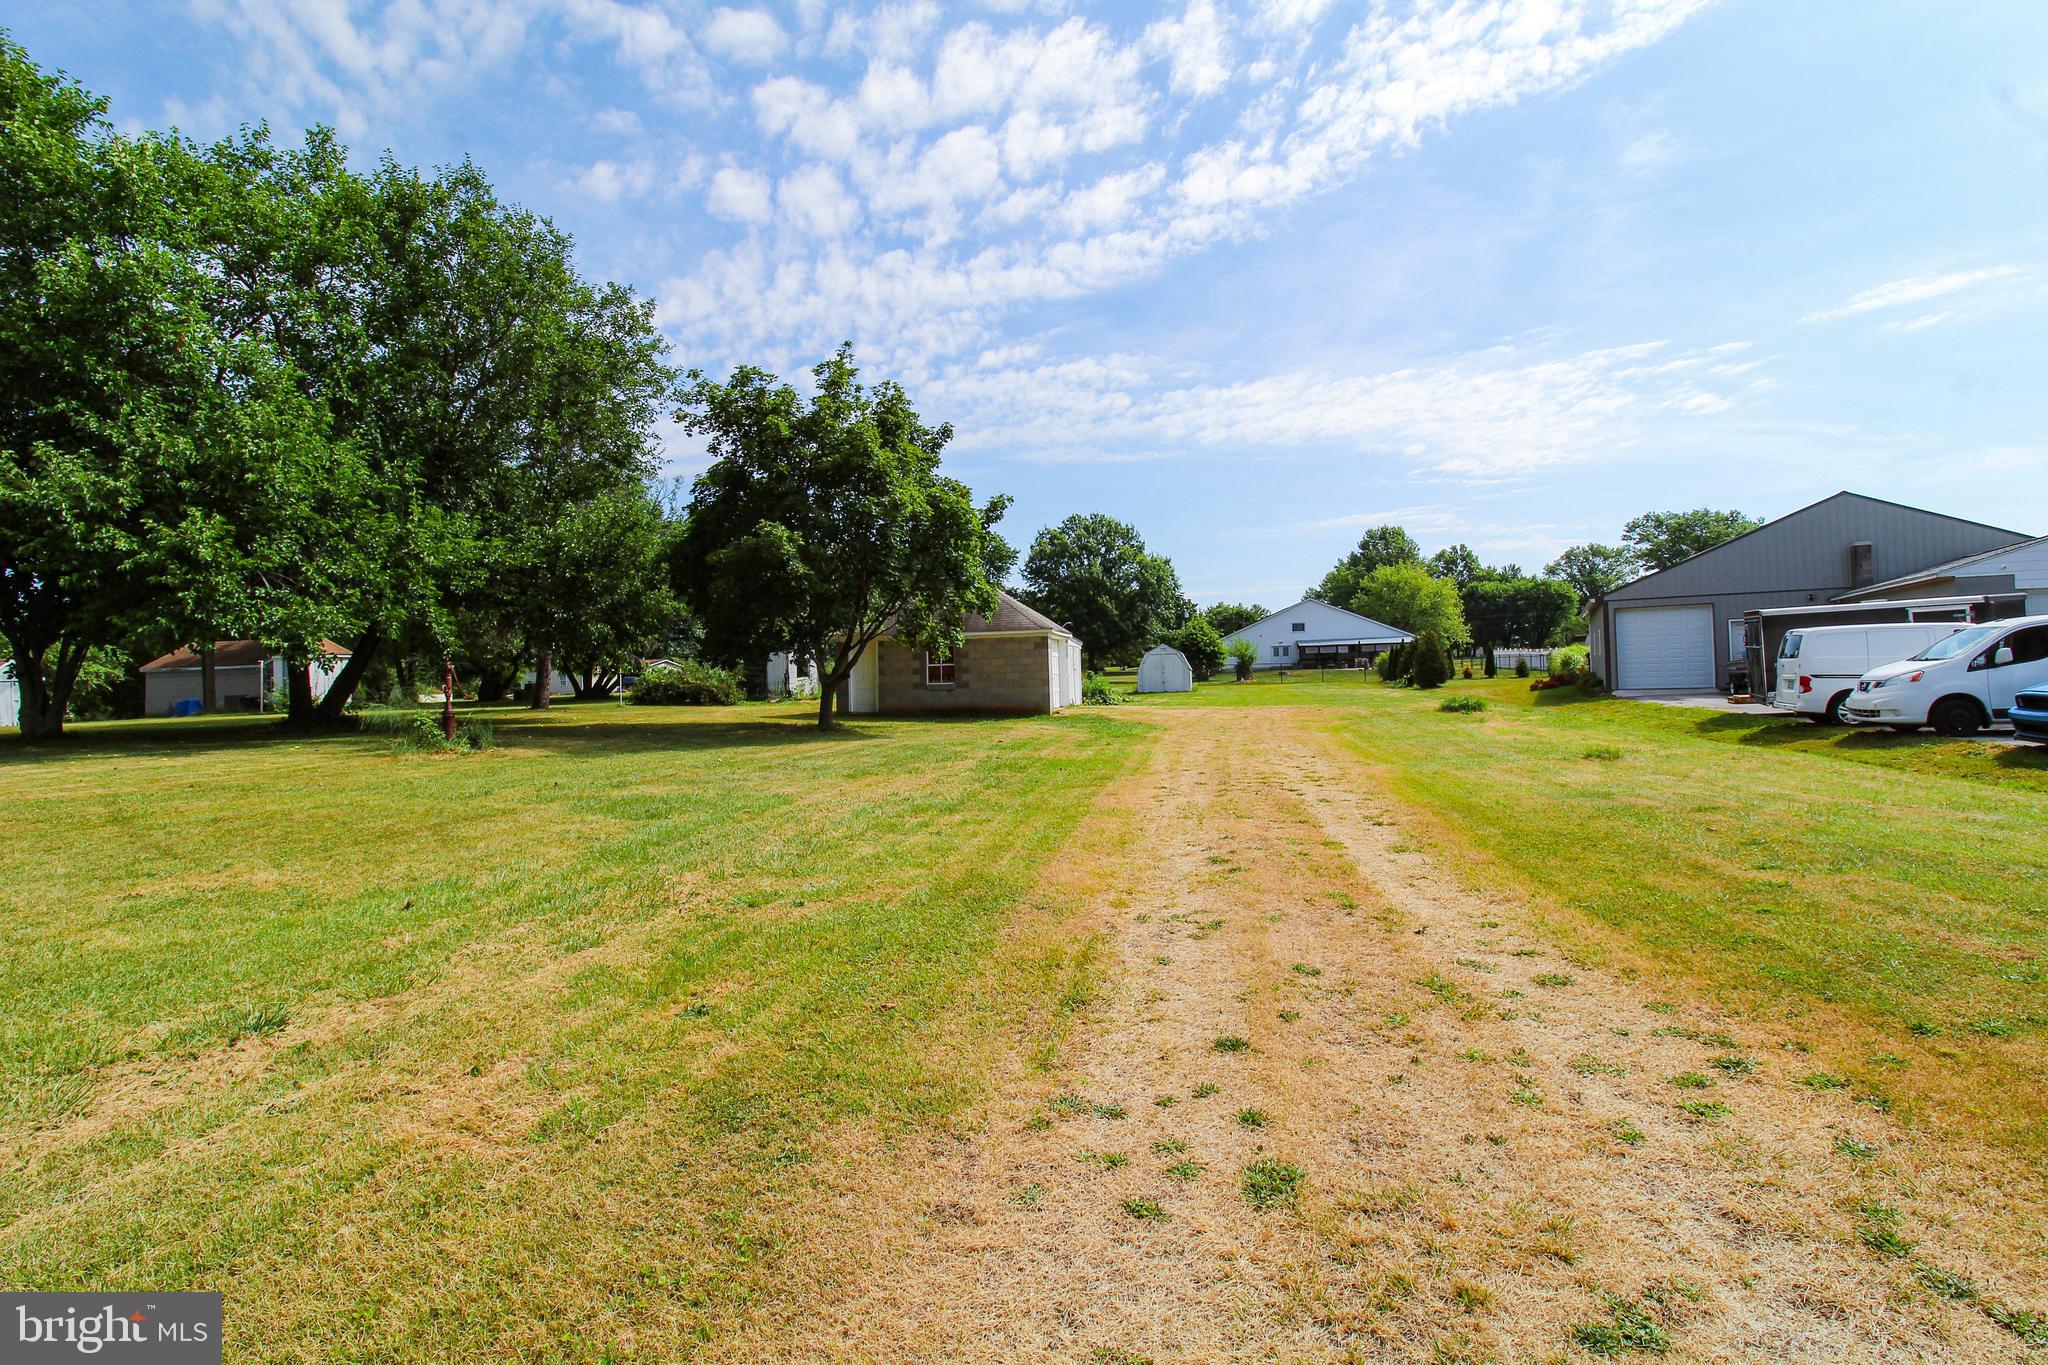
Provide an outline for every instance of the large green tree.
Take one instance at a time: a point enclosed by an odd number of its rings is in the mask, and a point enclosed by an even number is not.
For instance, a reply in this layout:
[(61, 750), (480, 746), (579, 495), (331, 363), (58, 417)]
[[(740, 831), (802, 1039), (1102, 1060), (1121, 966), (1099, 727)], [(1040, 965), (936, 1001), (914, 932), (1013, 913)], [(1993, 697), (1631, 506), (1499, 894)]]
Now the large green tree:
[(22, 732), (32, 740), (59, 736), (73, 689), (94, 650), (144, 634), (210, 639), (213, 631), (253, 636), (302, 655), (338, 620), (330, 608), (349, 509), (363, 493), (365, 467), (353, 442), (336, 438), (324, 406), (304, 393), (276, 338), (223, 325), (217, 305), (223, 283), (203, 247), (224, 194), (177, 142), (119, 137), (104, 121), (104, 103), (65, 79), (40, 72), (17, 45), (0, 44), (0, 266), (0, 629), (13, 653), (22, 692)]
[(1203, 614), (1221, 635), (1226, 636), (1257, 622), (1270, 614), (1264, 607), (1256, 604), (1218, 603), (1206, 609)]
[(1629, 580), (1635, 572), (1635, 560), (1630, 550), (1619, 547), (1590, 543), (1569, 547), (1544, 569), (1545, 576), (1565, 583), (1576, 593), (1581, 610)]
[(1181, 626), (1183, 597), (1177, 575), (1167, 558), (1150, 553), (1135, 527), (1100, 513), (1072, 515), (1057, 525), (1041, 530), (1033, 541), (1023, 568), (1026, 601), (1073, 631), (1081, 641), (1088, 665), (1132, 661), (1166, 632)]
[(1661, 570), (1763, 525), (1763, 520), (1738, 511), (1701, 508), (1686, 511), (1645, 513), (1625, 523), (1622, 538), (1624, 546), (1645, 572)]
[(746, 659), (784, 648), (817, 659), (821, 674), (819, 726), (831, 726), (837, 691), (867, 649), (886, 632), (915, 649), (944, 653), (960, 647), (962, 614), (994, 612), (997, 592), (988, 572), (1001, 557), (990, 545), (991, 528), (1008, 502), (1003, 498), (977, 509), (965, 484), (939, 473), (941, 453), (953, 435), (950, 424), (928, 425), (894, 381), (862, 386), (849, 344), (814, 368), (811, 398), (760, 369), (741, 367), (722, 383), (693, 371), (678, 414), (687, 431), (705, 441), (713, 463), (695, 482), (677, 557), (681, 580), (718, 653)]
[(1419, 562), (1386, 564), (1363, 575), (1343, 597), (1330, 599), (1333, 604), (1396, 627), (1418, 636), (1431, 633), (1448, 648), (1466, 644), (1471, 638), (1455, 583), (1433, 575)]
[(1472, 582), (1461, 596), (1471, 641), (1487, 651), (1489, 657), (1496, 648), (1511, 645), (1541, 646), (1555, 643), (1573, 619), (1577, 608), (1576, 596), (1568, 586), (1558, 580), (1518, 577), (1485, 577)]

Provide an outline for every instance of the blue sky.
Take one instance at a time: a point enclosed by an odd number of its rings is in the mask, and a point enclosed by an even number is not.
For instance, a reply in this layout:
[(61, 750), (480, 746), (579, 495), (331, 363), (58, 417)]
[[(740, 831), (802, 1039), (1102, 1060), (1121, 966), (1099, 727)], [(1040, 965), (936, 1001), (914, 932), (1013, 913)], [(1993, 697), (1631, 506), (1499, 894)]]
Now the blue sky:
[[(947, 465), (982, 493), (1013, 493), (1012, 540), (1078, 510), (1132, 520), (1200, 600), (1292, 601), (1371, 523), (1402, 521), (1428, 549), (1456, 540), (1530, 568), (1642, 511), (1712, 503), (1775, 516), (1844, 487), (2043, 534), (2048, 518), (2048, 5), (1661, 0), (1355, 5), (1308, 0), (1090, 8), (1056, 3), (692, 4), (666, 0), (81, 3), (0, 10), (31, 54), (112, 98), (117, 123), (216, 136), (245, 121), (336, 124), (365, 163), (385, 148), (415, 164), (474, 157), (506, 191), (576, 234), (587, 266), (656, 298), (679, 361), (717, 372), (744, 360), (794, 376), (842, 338), (959, 432)], [(675, 437), (671, 467), (686, 475), (700, 461)]]

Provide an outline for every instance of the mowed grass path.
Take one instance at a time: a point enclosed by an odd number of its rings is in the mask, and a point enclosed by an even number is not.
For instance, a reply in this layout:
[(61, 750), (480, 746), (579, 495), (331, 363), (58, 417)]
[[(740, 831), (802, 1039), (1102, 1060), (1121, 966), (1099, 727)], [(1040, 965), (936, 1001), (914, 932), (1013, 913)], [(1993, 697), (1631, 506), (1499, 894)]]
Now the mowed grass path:
[[(1525, 680), (1459, 681), (1433, 694), (1342, 675), (1212, 685), (1166, 705), (1313, 705), (1362, 763), (1426, 819), (1437, 852), (1491, 887), (1524, 891), (1550, 910), (1558, 937), (1588, 952), (1617, 952), (1643, 972), (1646, 1001), (1673, 978), (1778, 1026), (1788, 1046), (1813, 1046), (1815, 1073), (1841, 1076), (1874, 1104), (1902, 1103), (1908, 1116), (1947, 1116), (1968, 1131), (2048, 1154), (2048, 975), (2048, 748), (1824, 729), (1792, 718), (1740, 715), (1589, 696), (1573, 688), (1532, 695)], [(1463, 695), (1488, 701), (1481, 714), (1440, 713), (1441, 700)]]
[(820, 737), (800, 707), (697, 712), (571, 706), (547, 718), (501, 714), (498, 750), (475, 756), (401, 755), (369, 736), (293, 740), (234, 724), (108, 727), (55, 754), (0, 749), (0, 800), (15, 834), (0, 847), (0, 1279), (16, 1286), (224, 1287), (236, 1358), (382, 1360), (669, 1358), (826, 1269), (804, 1246), (851, 1167), (845, 1156), (956, 1115), (1013, 1056), (1053, 1039), (1089, 981), (1090, 951), (1040, 877), (1102, 789), (1141, 753), (1145, 727), (1101, 713), (1025, 722), (861, 723)]

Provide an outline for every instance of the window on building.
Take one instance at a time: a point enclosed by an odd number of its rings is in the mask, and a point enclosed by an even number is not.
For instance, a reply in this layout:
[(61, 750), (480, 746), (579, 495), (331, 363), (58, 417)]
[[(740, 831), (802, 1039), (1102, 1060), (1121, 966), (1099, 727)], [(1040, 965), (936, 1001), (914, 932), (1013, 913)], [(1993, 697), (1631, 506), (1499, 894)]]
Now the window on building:
[(1285, 644), (1280, 644), (1272, 646), (1272, 652), (1274, 657), (1287, 657), (1290, 650), (1290, 646)]
[(1300, 633), (1305, 631), (1305, 622), (1293, 622), (1290, 627), (1292, 632)]
[(955, 682), (955, 663), (951, 658), (927, 653), (925, 659), (926, 686), (953, 686)]

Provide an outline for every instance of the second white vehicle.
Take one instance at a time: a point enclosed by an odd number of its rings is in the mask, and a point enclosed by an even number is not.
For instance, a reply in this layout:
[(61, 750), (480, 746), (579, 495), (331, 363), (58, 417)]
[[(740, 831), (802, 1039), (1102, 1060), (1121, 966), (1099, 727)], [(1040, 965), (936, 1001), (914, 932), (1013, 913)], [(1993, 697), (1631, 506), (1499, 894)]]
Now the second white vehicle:
[(1877, 725), (1909, 730), (1928, 724), (1945, 735), (1971, 735), (1997, 719), (2005, 719), (2019, 692), (2048, 682), (2048, 615), (2035, 615), (1964, 627), (1904, 660), (1873, 669), (1856, 683), (1856, 691), (1842, 709), (1843, 718), (1857, 725)]
[(1842, 708), (1854, 694), (1857, 680), (1873, 668), (1915, 654), (1961, 628), (1957, 622), (1908, 622), (1806, 627), (1788, 631), (1781, 642), (1776, 667), (1776, 691), (1770, 698), (1771, 706), (1798, 714), (1820, 724), (1846, 723)]

